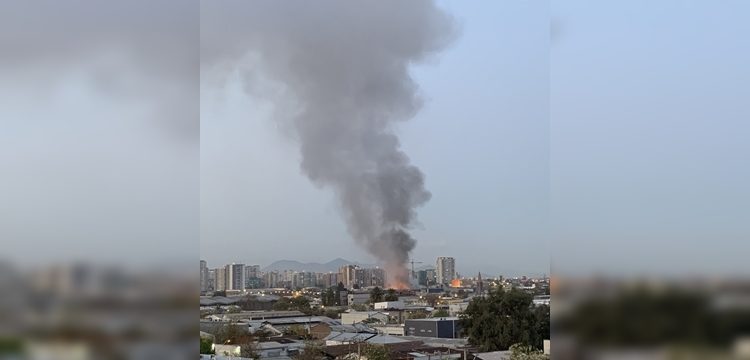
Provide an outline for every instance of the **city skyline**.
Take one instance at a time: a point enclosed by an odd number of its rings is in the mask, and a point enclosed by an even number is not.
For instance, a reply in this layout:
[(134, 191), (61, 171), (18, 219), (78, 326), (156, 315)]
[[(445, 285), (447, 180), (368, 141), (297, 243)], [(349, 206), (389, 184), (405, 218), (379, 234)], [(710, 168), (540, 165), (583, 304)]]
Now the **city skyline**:
[(548, 282), (549, 278), (546, 274), (539, 276), (511, 276), (484, 274), (480, 272), (473, 274), (461, 274), (455, 269), (456, 261), (451, 257), (438, 257), (435, 265), (411, 269), (407, 284), (394, 284), (388, 282), (389, 277), (386, 269), (378, 266), (337, 262), (338, 268), (316, 269), (294, 268), (269, 268), (263, 269), (257, 264), (234, 263), (210, 267), (205, 260), (200, 260), (200, 291), (202, 295), (217, 296), (234, 296), (261, 289), (285, 289), (289, 291), (305, 289), (323, 291), (334, 288), (358, 291), (369, 291), (376, 288), (404, 291), (418, 291), (437, 292), (452, 289), (464, 288), (468, 284), (473, 287), (478, 284), (481, 293), (483, 279), (497, 281)]
[[(272, 261), (268, 263), (257, 263), (243, 262), (239, 260), (226, 263), (213, 263), (209, 262), (204, 259), (200, 259), (201, 267), (201, 276), (204, 276), (204, 268), (209, 271), (233, 265), (242, 265), (247, 273), (251, 270), (257, 274), (275, 272), (279, 273), (284, 272), (306, 272), (323, 274), (340, 273), (342, 266), (353, 266), (365, 269), (384, 269), (380, 264), (353, 261), (339, 257), (326, 262), (304, 262), (287, 259), (281, 259)], [(490, 277), (546, 277), (550, 273), (496, 273), (486, 270), (466, 271), (461, 266), (462, 262), (453, 257), (445, 256), (441, 256), (429, 261), (415, 261), (414, 270), (416, 279), (416, 273), (420, 271), (429, 270), (439, 272), (440, 268), (441, 259), (450, 259), (450, 273), (454, 274), (455, 278), (472, 278), (482, 273)], [(279, 265), (280, 263), (285, 264), (291, 262), (293, 266)], [(321, 271), (321, 267), (329, 267)], [(306, 268), (305, 265), (310, 265), (310, 268)]]

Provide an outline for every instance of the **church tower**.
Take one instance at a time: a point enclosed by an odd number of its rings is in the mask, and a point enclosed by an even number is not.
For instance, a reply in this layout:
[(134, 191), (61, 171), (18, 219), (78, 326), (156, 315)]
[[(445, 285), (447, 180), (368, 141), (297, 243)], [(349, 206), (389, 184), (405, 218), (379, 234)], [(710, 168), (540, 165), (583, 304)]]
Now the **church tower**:
[(483, 293), (483, 283), (481, 275), (481, 272), (479, 272), (478, 275), (477, 285), (477, 289), (476, 290), (478, 295), (482, 295)]

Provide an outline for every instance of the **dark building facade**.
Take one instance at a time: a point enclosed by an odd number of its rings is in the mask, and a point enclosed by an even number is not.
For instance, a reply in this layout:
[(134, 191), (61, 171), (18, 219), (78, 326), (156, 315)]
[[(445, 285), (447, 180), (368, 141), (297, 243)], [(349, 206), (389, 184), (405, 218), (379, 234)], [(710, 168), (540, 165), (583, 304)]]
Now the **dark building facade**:
[(459, 338), (461, 331), (459, 319), (455, 318), (432, 318), (430, 319), (410, 319), (405, 321), (405, 335), (410, 336), (414, 336), (440, 338)]

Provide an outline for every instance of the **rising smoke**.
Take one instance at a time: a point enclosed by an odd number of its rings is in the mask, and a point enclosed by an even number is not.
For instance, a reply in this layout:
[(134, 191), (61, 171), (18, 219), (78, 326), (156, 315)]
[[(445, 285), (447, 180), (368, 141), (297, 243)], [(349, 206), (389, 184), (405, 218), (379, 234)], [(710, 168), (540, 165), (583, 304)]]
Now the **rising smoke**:
[(415, 209), (428, 201), (432, 195), (424, 187), (424, 176), (401, 149), (399, 140), (392, 130), (394, 123), (412, 118), (422, 106), (417, 85), (410, 76), (410, 66), (428, 59), (450, 43), (456, 32), (452, 19), (431, 1), (326, 1), (304, 2), (278, 1), (203, 1), (201, 7), (201, 69), (252, 57), (257, 60), (250, 69), (244, 67), (251, 88), (258, 90), (254, 80), (264, 76), (282, 86), (280, 101), (293, 109), (291, 116), (288, 109), (278, 113), (300, 144), (302, 172), (316, 185), (333, 189), (338, 196), (350, 235), (385, 266), (392, 286), (408, 284), (407, 260), (416, 243), (409, 232), (416, 220)]

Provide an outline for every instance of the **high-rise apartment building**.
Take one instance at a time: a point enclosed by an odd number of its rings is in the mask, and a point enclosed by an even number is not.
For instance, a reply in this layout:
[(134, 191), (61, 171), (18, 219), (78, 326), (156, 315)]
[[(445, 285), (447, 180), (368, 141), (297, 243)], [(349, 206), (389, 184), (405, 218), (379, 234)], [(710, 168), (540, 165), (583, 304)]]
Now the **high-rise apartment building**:
[(363, 281), (360, 285), (365, 287), (372, 286), (384, 287), (385, 283), (385, 279), (386, 275), (384, 270), (379, 268), (372, 268), (368, 269), (363, 269)]
[(427, 271), (425, 270), (420, 270), (418, 271), (417, 272), (417, 277), (418, 285), (423, 286), (428, 286), (428, 282)]
[(385, 284), (386, 274), (384, 270), (379, 268), (361, 268), (355, 265), (345, 265), (340, 268), (337, 279), (330, 279), (331, 286), (335, 286), (340, 281), (346, 288), (350, 289), (356, 287), (368, 287), (375, 286), (384, 287)]
[(258, 265), (249, 265), (245, 267), (245, 277), (246, 279), (253, 278), (259, 278), (260, 276), (260, 266)]
[(205, 260), (200, 260), (200, 292), (206, 292), (208, 289), (208, 271), (207, 264)]
[(438, 257), (436, 264), (436, 271), (437, 283), (445, 285), (449, 284), (455, 277), (455, 259), (452, 257)]
[(227, 290), (226, 272), (226, 268), (216, 268), (218, 269), (214, 269), (215, 275), (214, 287), (215, 291), (223, 291)]
[(323, 274), (323, 279), (322, 283), (323, 287), (328, 288), (333, 286), (337, 286), (339, 281), (339, 273), (327, 273)]
[(225, 266), (225, 290), (243, 290), (245, 287), (245, 268), (244, 264), (231, 264)]
[(271, 272), (267, 272), (264, 276), (264, 283), (266, 287), (270, 288), (274, 288), (278, 287), (279, 279), (279, 273), (276, 271), (269, 271)]
[(206, 289), (207, 287), (207, 291), (215, 291), (216, 289), (217, 277), (217, 269), (209, 269), (208, 271)]
[(436, 284), (436, 280), (437, 278), (436, 273), (436, 269), (431, 268), (425, 270), (426, 284), (424, 285), (428, 286), (432, 286)]
[(359, 287), (367, 286), (365, 284), (366, 274), (366, 270), (358, 267), (356, 267), (355, 272), (354, 284), (355, 284)]
[(343, 283), (346, 288), (351, 289), (357, 282), (357, 273), (358, 267), (354, 265), (346, 265), (339, 268), (339, 281)]
[(245, 288), (255, 288), (259, 287), (261, 274), (259, 265), (249, 265), (245, 267)]

